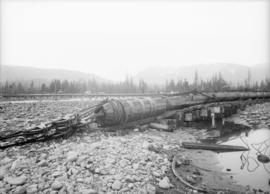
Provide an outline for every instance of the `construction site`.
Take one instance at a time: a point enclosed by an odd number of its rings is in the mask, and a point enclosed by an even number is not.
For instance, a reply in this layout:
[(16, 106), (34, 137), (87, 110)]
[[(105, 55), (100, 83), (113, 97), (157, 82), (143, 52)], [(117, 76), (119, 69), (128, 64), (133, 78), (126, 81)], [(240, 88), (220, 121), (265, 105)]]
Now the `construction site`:
[(270, 115), (270, 92), (205, 92), (193, 91), (188, 93), (161, 95), (107, 95), (63, 97), (64, 96), (37, 96), (5, 97), (1, 103), (0, 166), (0, 193), (80, 193), (84, 194), (97, 193), (220, 193), (269, 193), (270, 187), (269, 139)]

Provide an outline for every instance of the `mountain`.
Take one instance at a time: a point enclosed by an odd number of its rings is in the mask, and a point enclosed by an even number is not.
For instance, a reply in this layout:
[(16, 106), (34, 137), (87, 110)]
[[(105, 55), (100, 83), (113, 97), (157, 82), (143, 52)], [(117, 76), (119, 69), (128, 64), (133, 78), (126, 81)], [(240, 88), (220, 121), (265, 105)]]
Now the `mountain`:
[(11, 81), (19, 81), (26, 82), (32, 80), (36, 82), (41, 82), (39, 83), (48, 82), (54, 79), (65, 80), (65, 79), (70, 81), (77, 80), (89, 80), (94, 79), (98, 82), (107, 82), (109, 81), (93, 74), (84, 73), (82, 72), (69, 70), (61, 69), (47, 69), (37, 68), (25, 66), (8, 66), (4, 65), (2, 66), (1, 67), (1, 76), (2, 82), (5, 82), (6, 80)]
[(221, 73), (224, 79), (233, 84), (242, 83), (246, 80), (248, 76), (248, 72), (250, 71), (252, 81), (260, 81), (270, 77), (270, 66), (266, 64), (259, 64), (252, 67), (236, 64), (219, 63), (217, 64), (207, 64), (184, 66), (175, 67), (169, 66), (158, 66), (146, 68), (138, 73), (134, 78), (135, 81), (142, 79), (150, 84), (164, 84), (168, 79), (168, 81), (172, 79), (176, 81), (180, 79), (186, 79), (189, 81), (193, 82), (195, 73), (197, 71), (200, 79), (204, 80), (211, 79), (212, 76), (216, 74)]
[[(221, 73), (224, 79), (233, 84), (242, 83), (247, 79), (249, 70), (251, 73), (251, 77), (252, 81), (257, 81), (259, 82), (267, 77), (270, 78), (270, 64), (260, 64), (250, 67), (242, 65), (236, 64), (219, 63), (217, 64), (205, 64), (197, 65), (181, 66), (177, 67), (173, 66), (155, 66), (146, 68), (135, 75), (133, 79), (136, 83), (141, 79), (150, 84), (163, 84), (168, 80), (174, 79), (175, 81), (179, 79), (186, 79), (189, 81), (193, 82), (195, 73), (197, 71), (200, 79), (206, 80), (211, 78), (215, 74)], [(68, 70), (62, 69), (46, 69), (23, 66), (5, 66), (4, 64), (1, 68), (1, 79), (3, 83), (7, 80), (12, 81), (20, 81), (29, 84), (31, 80), (34, 80), (36, 84), (43, 83), (47, 83), (53, 79), (68, 80), (70, 81), (75, 80), (89, 80), (94, 79), (98, 82), (111, 82), (94, 74), (85, 73), (77, 71)]]

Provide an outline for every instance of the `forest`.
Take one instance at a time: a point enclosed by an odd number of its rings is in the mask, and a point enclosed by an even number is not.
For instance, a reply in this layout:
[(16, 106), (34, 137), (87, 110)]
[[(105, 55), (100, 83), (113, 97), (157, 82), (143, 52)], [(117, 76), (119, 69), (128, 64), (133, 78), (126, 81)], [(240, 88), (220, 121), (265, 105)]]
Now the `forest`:
[(47, 83), (36, 84), (34, 80), (31, 81), (30, 84), (24, 84), (18, 81), (16, 82), (12, 82), (6, 81), (2, 86), (1, 90), (3, 95), (12, 94), (47, 94), (58, 93), (56, 94), (65, 93), (86, 93), (90, 94), (103, 93), (165, 93), (179, 93), (188, 92), (193, 90), (202, 91), (224, 91), (239, 90), (243, 91), (247, 90), (258, 91), (270, 91), (270, 78), (261, 81), (260, 83), (252, 81), (250, 74), (248, 75), (246, 80), (241, 83), (234, 85), (230, 83), (223, 78), (221, 73), (213, 75), (211, 79), (207, 80), (200, 80), (197, 72), (194, 72), (194, 81), (187, 81), (187, 79), (169, 80), (166, 81), (163, 86), (157, 85), (149, 85), (142, 79), (137, 83), (134, 82), (132, 77), (126, 77), (125, 81), (106, 83), (99, 83), (94, 79), (86, 81), (76, 81), (60, 80), (56, 79), (51, 81)]

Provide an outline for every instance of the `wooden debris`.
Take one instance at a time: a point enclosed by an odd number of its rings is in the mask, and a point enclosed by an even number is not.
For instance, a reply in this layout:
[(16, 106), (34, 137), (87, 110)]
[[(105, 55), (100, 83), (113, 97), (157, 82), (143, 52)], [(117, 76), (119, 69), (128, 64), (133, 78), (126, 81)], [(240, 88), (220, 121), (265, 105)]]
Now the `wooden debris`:
[(150, 123), (149, 127), (150, 125), (150, 129), (151, 128), (162, 130), (166, 131), (170, 131), (170, 129), (168, 125), (157, 123)]
[(183, 142), (182, 145), (184, 148), (191, 149), (198, 149), (209, 150), (222, 152), (231, 151), (245, 151), (249, 150), (248, 148), (241, 146), (225, 145), (212, 144), (200, 143)]
[(270, 160), (268, 156), (263, 154), (259, 154), (257, 157), (257, 160), (261, 162), (262, 163), (266, 163), (270, 162)]
[(173, 173), (178, 179), (178, 180), (186, 186), (194, 190), (202, 192), (206, 192), (206, 190), (199, 188), (196, 187), (192, 185), (186, 181), (177, 173), (176, 168), (176, 156), (174, 156), (172, 164), (172, 169)]

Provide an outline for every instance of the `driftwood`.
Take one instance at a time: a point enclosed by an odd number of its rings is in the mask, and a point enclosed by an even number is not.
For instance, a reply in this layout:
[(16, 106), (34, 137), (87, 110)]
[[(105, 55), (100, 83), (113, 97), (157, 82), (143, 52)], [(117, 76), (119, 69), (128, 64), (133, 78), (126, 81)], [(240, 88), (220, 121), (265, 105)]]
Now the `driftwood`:
[(191, 149), (199, 149), (215, 151), (225, 152), (228, 151), (246, 151), (250, 149), (242, 146), (225, 145), (212, 144), (200, 143), (183, 142), (182, 145), (184, 148)]

